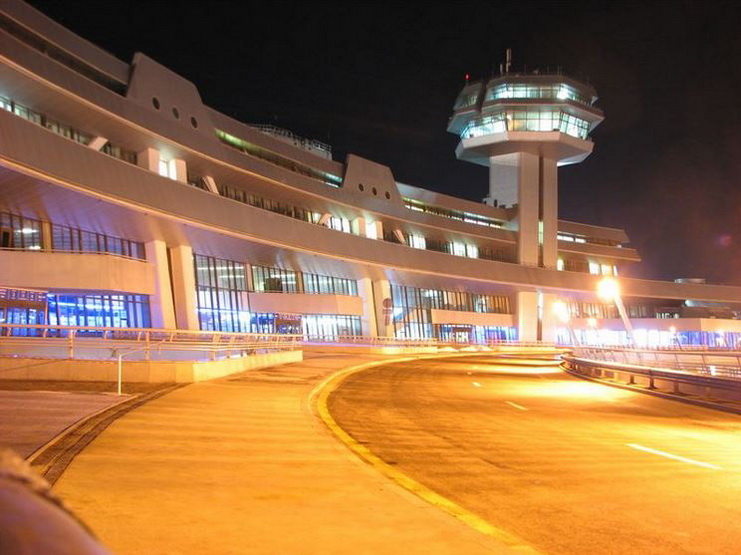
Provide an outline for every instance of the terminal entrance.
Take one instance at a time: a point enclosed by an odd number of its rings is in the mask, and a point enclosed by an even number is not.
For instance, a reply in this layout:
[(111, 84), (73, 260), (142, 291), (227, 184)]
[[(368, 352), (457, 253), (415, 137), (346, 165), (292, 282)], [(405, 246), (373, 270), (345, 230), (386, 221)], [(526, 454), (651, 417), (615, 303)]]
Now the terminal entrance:
[[(47, 292), (21, 289), (0, 288), (0, 324), (40, 325), (45, 323), (47, 319)], [(35, 333), (35, 330), (27, 330), (21, 328), (12, 330), (14, 335), (25, 335)]]

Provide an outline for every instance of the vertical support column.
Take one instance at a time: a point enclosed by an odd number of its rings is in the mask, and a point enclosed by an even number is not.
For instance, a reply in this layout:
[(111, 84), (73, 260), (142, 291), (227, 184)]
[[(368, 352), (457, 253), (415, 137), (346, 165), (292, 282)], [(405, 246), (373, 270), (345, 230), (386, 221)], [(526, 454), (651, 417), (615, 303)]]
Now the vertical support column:
[(173, 329), (176, 327), (169, 268), (166, 243), (161, 240), (153, 240), (145, 244), (145, 253), (147, 261), (154, 266), (155, 294), (150, 297), (151, 324), (153, 328)]
[(520, 341), (538, 341), (538, 293), (529, 291), (520, 291), (516, 293), (516, 316), (518, 331), (518, 337)]
[(551, 294), (542, 294), (542, 308), (541, 331), (542, 329), (541, 341), (554, 343), (557, 338), (557, 330), (560, 324), (560, 322), (554, 311), (553, 305), (558, 299), (557, 295)]
[(358, 217), (353, 219), (351, 223), (351, 229), (353, 234), (364, 237), (366, 236), (366, 220), (362, 217)]
[(137, 165), (152, 172), (159, 173), (159, 168), (160, 154), (158, 150), (153, 148), (147, 148), (137, 154)]
[(518, 175), (518, 263), (537, 267), (539, 260), (539, 196), (540, 161), (538, 156), (530, 153), (518, 153), (519, 162)]
[(542, 189), (541, 207), (542, 229), (542, 266), (546, 268), (553, 269), (557, 268), (558, 251), (557, 240), (558, 227), (557, 223), (558, 215), (558, 184), (557, 161), (543, 158), (542, 163), (541, 185)]
[(394, 337), (394, 328), (392, 322), (392, 315), (384, 312), (384, 300), (389, 299), (386, 303), (390, 303), (391, 295), (390, 283), (386, 280), (376, 280), (372, 282), (374, 302), (375, 315), (377, 327), (377, 333), (378, 337)]
[(193, 250), (190, 246), (185, 245), (175, 247), (170, 249), (170, 255), (175, 313), (175, 318), (178, 329), (196, 330), (200, 328), (197, 313), (195, 276)]
[(372, 337), (378, 336), (378, 330), (373, 288), (372, 280), (369, 278), (360, 278), (357, 282), (358, 293), (362, 301), (361, 332), (363, 336)]
[(187, 183), (187, 166), (185, 161), (181, 159), (175, 159), (171, 161), (173, 162), (175, 169), (175, 175), (171, 175), (170, 177), (178, 181), (183, 183)]
[(51, 222), (43, 220), (41, 222), (41, 244), (42, 250), (47, 251), (51, 251), (53, 247), (52, 236), (52, 227)]

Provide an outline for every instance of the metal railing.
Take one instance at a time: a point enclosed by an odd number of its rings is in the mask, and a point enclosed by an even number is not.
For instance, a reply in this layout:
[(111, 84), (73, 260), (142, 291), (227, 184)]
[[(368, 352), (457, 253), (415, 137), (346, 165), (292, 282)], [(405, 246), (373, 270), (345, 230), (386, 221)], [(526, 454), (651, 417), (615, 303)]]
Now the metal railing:
[(44, 325), (0, 324), (0, 356), (21, 356), (30, 357), (104, 360), (118, 356), (121, 352), (127, 353), (127, 360), (214, 360), (227, 357), (299, 349), (303, 339), (302, 335), (237, 333), (130, 328), (60, 326)]
[(741, 351), (724, 351), (710, 350), (701, 348), (689, 350), (685, 348), (680, 349), (639, 349), (588, 347), (578, 347), (572, 352), (575, 358), (588, 361), (597, 361), (663, 370), (669, 370), (713, 377), (741, 380)]

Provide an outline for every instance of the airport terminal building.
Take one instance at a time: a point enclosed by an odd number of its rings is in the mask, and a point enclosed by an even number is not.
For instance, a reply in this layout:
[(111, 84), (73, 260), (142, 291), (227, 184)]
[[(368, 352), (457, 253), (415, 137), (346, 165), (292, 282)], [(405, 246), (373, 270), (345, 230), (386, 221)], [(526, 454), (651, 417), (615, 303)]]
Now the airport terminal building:
[[(692, 282), (679, 283), (622, 278), (622, 268), (641, 261), (623, 230), (558, 220), (558, 166), (581, 162), (592, 151), (591, 132), (603, 119), (593, 88), (560, 74), (518, 74), (508, 69), (489, 80), (467, 83), (456, 100), (447, 130), (459, 136), (458, 159), (489, 167), (489, 195), (479, 204), (395, 181), (392, 167), (353, 154), (335, 161), (330, 146), (276, 127), (239, 122), (203, 104), (196, 86), (140, 52), (127, 64), (84, 40), (19, 0), (2, 0), (0, 30), (0, 323), (302, 334), (311, 339), (355, 335), (465, 342), (556, 340), (569, 325), (583, 342), (623, 342), (627, 338), (614, 304), (596, 298), (597, 285), (606, 275), (619, 280), (622, 298), (639, 342), (668, 345), (678, 337), (685, 343), (736, 344), (741, 332), (741, 288)], [(568, 324), (552, 308), (566, 306)]]

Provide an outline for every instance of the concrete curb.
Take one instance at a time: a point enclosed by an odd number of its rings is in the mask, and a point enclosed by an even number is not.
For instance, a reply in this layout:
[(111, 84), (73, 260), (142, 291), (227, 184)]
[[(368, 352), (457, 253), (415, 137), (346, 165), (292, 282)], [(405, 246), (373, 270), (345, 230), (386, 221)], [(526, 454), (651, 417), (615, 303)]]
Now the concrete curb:
[(439, 359), (477, 356), (477, 353), (410, 356), (366, 363), (349, 367), (336, 372), (323, 380), (311, 392), (308, 399), (310, 407), (316, 416), (325, 424), (332, 434), (352, 452), (380, 473), (415, 495), (482, 534), (502, 544), (502, 547), (515, 552), (538, 554), (538, 551), (517, 537), (494, 526), (474, 513), (430, 489), (384, 461), (365, 446), (359, 443), (340, 427), (331, 415), (328, 406), (329, 397), (345, 379), (354, 374), (376, 367), (391, 364), (428, 359)]

